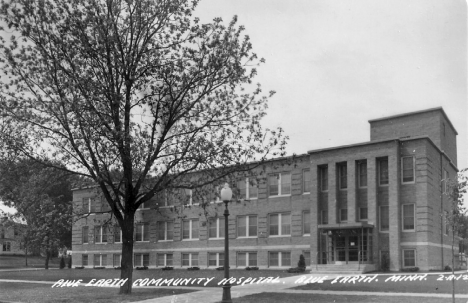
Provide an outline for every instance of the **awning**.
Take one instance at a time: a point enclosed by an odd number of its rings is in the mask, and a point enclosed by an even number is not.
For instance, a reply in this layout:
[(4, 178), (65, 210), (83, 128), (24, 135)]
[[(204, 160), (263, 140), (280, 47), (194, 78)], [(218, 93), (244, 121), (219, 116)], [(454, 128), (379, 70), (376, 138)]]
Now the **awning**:
[(349, 229), (353, 229), (370, 228), (374, 228), (374, 225), (366, 222), (355, 222), (351, 223), (346, 223), (326, 224), (322, 224), (318, 225), (318, 229), (325, 230), (330, 230)]

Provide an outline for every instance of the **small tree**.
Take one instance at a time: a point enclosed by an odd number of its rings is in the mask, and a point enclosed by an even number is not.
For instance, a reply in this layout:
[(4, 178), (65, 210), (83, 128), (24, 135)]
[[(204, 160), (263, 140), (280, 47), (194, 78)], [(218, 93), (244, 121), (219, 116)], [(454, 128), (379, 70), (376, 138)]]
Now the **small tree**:
[(61, 269), (65, 268), (65, 260), (62, 254), (60, 261), (60, 263), (59, 268)]
[(69, 254), (68, 259), (67, 266), (68, 268), (72, 268), (72, 256), (70, 255)]
[(305, 258), (304, 258), (303, 254), (301, 254), (298, 262), (298, 268), (305, 270), (306, 266)]

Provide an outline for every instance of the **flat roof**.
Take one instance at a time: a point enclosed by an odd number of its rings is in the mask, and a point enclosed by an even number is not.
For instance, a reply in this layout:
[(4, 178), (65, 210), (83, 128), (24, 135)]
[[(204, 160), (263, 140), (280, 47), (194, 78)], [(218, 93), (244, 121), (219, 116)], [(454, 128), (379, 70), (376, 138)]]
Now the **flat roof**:
[(458, 135), (457, 131), (446, 114), (442, 107), (434, 107), (436, 108), (431, 108), (423, 110), (411, 112), (384, 117), (381, 118), (368, 120), (369, 124), (370, 123), (397, 118), (414, 115), (429, 112), (436, 111), (440, 111), (448, 122), (452, 129), (455, 131), (456, 135)]

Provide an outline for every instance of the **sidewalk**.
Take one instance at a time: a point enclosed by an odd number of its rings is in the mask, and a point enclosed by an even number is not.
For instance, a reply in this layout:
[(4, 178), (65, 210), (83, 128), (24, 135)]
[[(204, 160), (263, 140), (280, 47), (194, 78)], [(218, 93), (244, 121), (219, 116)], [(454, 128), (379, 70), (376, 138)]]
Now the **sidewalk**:
[[(288, 289), (302, 285), (293, 283), (303, 276), (309, 277), (328, 276), (327, 280), (346, 275), (334, 274), (327, 275), (309, 274), (300, 275), (289, 277), (279, 279), (281, 283), (255, 284), (250, 284), (242, 286), (231, 286), (231, 298), (233, 299), (241, 297), (265, 292), (272, 293), (308, 294), (341, 295), (380, 296), (422, 297), (451, 298), (452, 294), (420, 293), (410, 293), (378, 292), (356, 291), (347, 291), (307, 290), (294, 290)], [(203, 298), (203, 302), (208, 303), (215, 303), (221, 301), (223, 291), (221, 287), (215, 288), (205, 288), (202, 290), (189, 293), (139, 301), (133, 303), (189, 303), (200, 302), (200, 298)], [(412, 275), (416, 273), (395, 272), (395, 273), (378, 274), (383, 276), (402, 275)], [(457, 294), (456, 297), (459, 298), (468, 299), (468, 294)], [(444, 274), (452, 274), (444, 272), (430, 272), (429, 275)], [(455, 274), (467, 273), (464, 270), (462, 271), (456, 271)]]

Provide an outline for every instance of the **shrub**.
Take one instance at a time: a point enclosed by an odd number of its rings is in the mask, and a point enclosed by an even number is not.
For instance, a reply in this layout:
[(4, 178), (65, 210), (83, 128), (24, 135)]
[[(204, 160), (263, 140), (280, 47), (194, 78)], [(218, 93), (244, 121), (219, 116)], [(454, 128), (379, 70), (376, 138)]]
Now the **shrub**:
[(404, 268), (400, 270), (403, 272), (415, 272), (419, 271), (419, 268), (417, 267), (410, 267), (408, 268)]
[(95, 266), (94, 269), (105, 269), (105, 267), (103, 266)]
[(215, 269), (220, 271), (225, 269), (224, 268), (222, 265), (221, 267), (218, 267)]
[(259, 268), (257, 267), (246, 267), (246, 270), (259, 270)]
[(172, 270), (175, 268), (170, 266), (166, 266), (161, 269), (164, 271), (168, 270)]
[(59, 268), (61, 269), (65, 268), (65, 261), (63, 257), (63, 255), (60, 260)]
[(148, 267), (146, 266), (141, 266), (143, 267), (140, 266), (135, 268), (137, 269), (135, 270), (148, 270)]
[(75, 269), (84, 269), (84, 266), (76, 266)]
[(198, 267), (190, 267), (186, 269), (190, 271), (191, 270), (200, 270), (200, 268)]
[(296, 267), (300, 268), (304, 268), (305, 271), (306, 265), (305, 259), (303, 255), (304, 254), (301, 254), (298, 262), (298, 266)]
[(286, 271), (289, 273), (300, 273), (305, 271), (305, 268), (303, 267), (298, 267), (294, 268), (290, 268)]
[(119, 270), (122, 268), (119, 266), (116, 267), (114, 267), (114, 269)]
[(444, 269), (446, 271), (452, 271), (452, 268), (448, 265), (446, 265)]
[(72, 268), (72, 259), (71, 254), (68, 259), (67, 266), (68, 268)]

